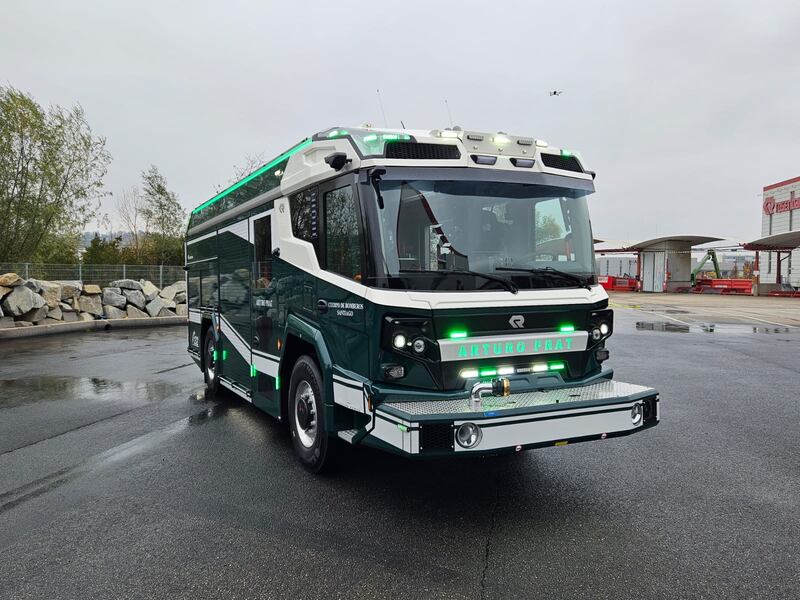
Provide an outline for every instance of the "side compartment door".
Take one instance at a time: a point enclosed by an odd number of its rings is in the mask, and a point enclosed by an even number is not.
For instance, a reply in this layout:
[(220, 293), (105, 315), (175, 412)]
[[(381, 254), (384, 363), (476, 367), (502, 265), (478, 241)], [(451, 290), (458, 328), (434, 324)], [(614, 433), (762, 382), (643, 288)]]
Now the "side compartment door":
[(249, 235), (249, 221), (245, 219), (236, 223), (218, 229), (219, 287), (220, 323), (223, 343), (222, 372), (223, 380), (233, 384), (239, 392), (250, 397), (251, 385), (251, 350), (252, 328), (251, 303), (251, 264), (252, 250)]
[(253, 242), (254, 258), (252, 270), (252, 314), (253, 318), (252, 345), (252, 358), (255, 376), (251, 381), (254, 404), (277, 417), (280, 409), (279, 402), (278, 383), (279, 351), (277, 344), (276, 324), (278, 320), (279, 305), (277, 281), (274, 277), (273, 268), (273, 241), (277, 236), (273, 235), (273, 209), (253, 215), (250, 219), (250, 238)]

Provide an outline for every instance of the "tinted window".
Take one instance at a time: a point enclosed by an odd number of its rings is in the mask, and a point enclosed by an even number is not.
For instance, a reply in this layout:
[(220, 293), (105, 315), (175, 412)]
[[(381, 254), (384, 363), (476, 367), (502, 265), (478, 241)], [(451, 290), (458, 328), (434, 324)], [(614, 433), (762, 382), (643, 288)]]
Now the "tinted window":
[(272, 251), (271, 228), (271, 217), (267, 216), (254, 221), (255, 265), (255, 281), (254, 288), (267, 288), (272, 278)]
[(289, 198), (292, 228), (292, 233), (296, 238), (313, 243), (317, 241), (317, 190), (315, 188), (294, 194)]
[(361, 259), (361, 243), (359, 233), (359, 221), (357, 208), (351, 187), (347, 186), (327, 192), (324, 196), (325, 206), (325, 220), (326, 262), (328, 270), (360, 281), (362, 272)]

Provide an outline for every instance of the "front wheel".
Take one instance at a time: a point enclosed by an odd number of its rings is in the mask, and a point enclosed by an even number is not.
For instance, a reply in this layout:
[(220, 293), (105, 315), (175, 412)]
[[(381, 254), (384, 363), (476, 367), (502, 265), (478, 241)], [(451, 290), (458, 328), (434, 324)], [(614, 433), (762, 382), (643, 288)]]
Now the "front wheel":
[(324, 409), (323, 380), (315, 361), (310, 356), (302, 356), (297, 361), (292, 372), (289, 393), (289, 424), (294, 449), (305, 468), (314, 473), (319, 473), (330, 463), (333, 449), (325, 428)]
[(210, 397), (214, 397), (217, 393), (219, 389), (218, 356), (217, 342), (213, 334), (211, 327), (209, 327), (206, 332), (204, 342), (203, 371), (206, 388), (206, 394)]

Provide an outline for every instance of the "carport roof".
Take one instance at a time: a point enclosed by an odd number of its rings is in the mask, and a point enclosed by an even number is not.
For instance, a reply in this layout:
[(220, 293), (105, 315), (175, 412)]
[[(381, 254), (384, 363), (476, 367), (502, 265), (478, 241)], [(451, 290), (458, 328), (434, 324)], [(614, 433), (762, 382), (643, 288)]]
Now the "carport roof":
[(743, 247), (748, 250), (769, 251), (789, 251), (794, 249), (800, 247), (800, 230), (766, 236), (744, 244)]
[(595, 251), (600, 252), (635, 252), (643, 250), (669, 242), (685, 243), (689, 248), (711, 242), (720, 241), (724, 238), (713, 236), (678, 234), (680, 235), (670, 235), (634, 242), (619, 242), (615, 244), (611, 242), (607, 242), (595, 245)]

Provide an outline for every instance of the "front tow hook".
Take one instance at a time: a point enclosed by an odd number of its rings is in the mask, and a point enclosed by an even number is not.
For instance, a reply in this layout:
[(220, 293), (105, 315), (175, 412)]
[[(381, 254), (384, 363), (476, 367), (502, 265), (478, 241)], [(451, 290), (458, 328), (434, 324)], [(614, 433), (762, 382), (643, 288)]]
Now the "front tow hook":
[(510, 393), (510, 382), (508, 378), (499, 378), (488, 382), (478, 382), (473, 385), (470, 394), (470, 406), (471, 410), (476, 411), (482, 410), (482, 399), (484, 395), (503, 396), (508, 396)]

